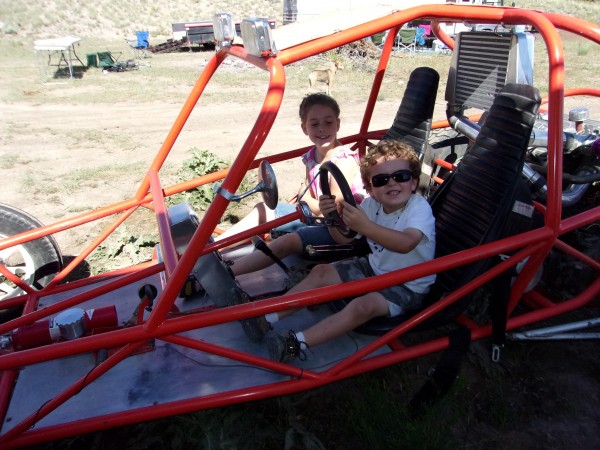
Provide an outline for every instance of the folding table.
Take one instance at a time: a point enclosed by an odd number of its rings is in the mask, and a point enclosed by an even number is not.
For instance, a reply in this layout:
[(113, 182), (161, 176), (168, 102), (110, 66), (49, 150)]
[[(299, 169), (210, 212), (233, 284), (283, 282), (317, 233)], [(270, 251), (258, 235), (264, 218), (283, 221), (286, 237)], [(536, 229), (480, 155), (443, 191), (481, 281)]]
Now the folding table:
[[(84, 65), (75, 52), (75, 44), (81, 40), (79, 37), (69, 36), (60, 38), (39, 40), (34, 41), (34, 49), (38, 57), (38, 61), (43, 74), (46, 80), (51, 77), (48, 70), (52, 67), (56, 67), (56, 73), (60, 72), (61, 68), (68, 69), (69, 78), (73, 79), (73, 62), (79, 62), (83, 67)], [(47, 63), (40, 60), (40, 56), (41, 52), (47, 53)]]

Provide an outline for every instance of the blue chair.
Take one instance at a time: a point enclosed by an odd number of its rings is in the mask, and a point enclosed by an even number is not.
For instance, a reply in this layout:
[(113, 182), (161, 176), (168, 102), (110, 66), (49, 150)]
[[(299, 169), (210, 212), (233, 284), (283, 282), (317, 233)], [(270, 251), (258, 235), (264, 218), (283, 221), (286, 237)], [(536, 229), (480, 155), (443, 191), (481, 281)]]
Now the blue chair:
[(129, 45), (133, 49), (135, 57), (139, 59), (149, 57), (147, 50), (149, 46), (149, 40), (148, 42), (149, 35), (149, 31), (137, 31), (136, 34), (137, 40), (128, 40)]
[(419, 47), (423, 47), (426, 45), (425, 34), (425, 28), (418, 27), (416, 30), (415, 41), (416, 46)]

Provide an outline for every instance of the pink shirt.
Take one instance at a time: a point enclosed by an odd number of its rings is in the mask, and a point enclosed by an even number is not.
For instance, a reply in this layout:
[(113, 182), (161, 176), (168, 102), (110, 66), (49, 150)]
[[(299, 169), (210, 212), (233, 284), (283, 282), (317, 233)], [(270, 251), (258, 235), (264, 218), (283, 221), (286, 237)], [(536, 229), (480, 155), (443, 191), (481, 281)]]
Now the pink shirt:
[[(302, 156), (302, 161), (309, 170), (309, 176), (312, 181), (311, 194), (314, 194), (314, 198), (318, 198), (322, 193), (319, 177), (316, 177), (319, 171), (321, 164), (316, 161), (316, 147), (314, 147)], [(336, 153), (330, 159), (336, 166), (339, 160), (349, 158), (353, 158), (359, 168), (360, 158), (357, 150), (353, 150), (346, 146), (341, 146), (336, 149)], [(367, 195), (363, 185), (363, 184), (359, 169), (350, 185), (350, 188), (354, 196), (356, 203), (360, 204)]]

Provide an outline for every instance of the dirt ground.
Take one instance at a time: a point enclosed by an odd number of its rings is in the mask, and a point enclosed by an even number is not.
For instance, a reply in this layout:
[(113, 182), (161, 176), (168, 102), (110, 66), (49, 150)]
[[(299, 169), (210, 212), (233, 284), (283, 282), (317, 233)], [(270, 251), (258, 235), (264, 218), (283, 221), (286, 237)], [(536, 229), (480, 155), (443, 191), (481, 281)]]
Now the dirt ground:
[[(183, 102), (123, 101), (109, 104), (85, 103), (70, 104), (60, 100), (61, 91), (68, 91), (69, 96), (85, 97), (91, 87), (78, 85), (76, 80), (65, 85), (48, 85), (35, 88), (48, 90), (57, 101), (44, 102), (18, 101), (0, 104), (0, 156), (0, 176), (3, 180), (0, 201), (22, 208), (47, 225), (79, 213), (120, 201), (132, 196), (164, 141), (183, 106)], [(193, 112), (175, 143), (165, 165), (173, 173), (190, 154), (190, 148), (209, 150), (225, 160), (231, 161), (236, 157), (256, 118), (258, 102), (229, 103), (225, 101), (201, 104), (198, 108), (200, 113)], [(310, 143), (299, 127), (298, 97), (284, 101), (273, 128), (278, 131), (269, 133), (259, 157), (306, 146)], [(304, 169), (300, 160), (278, 163), (274, 168), (278, 179), (280, 198), (287, 199), (295, 195)], [(341, 136), (358, 132), (363, 108), (345, 104), (342, 113)], [(64, 254), (77, 252), (84, 237), (77, 230), (56, 235)], [(397, 101), (381, 101), (380, 117), (374, 118), (375, 130), (389, 127), (397, 109)], [(209, 56), (192, 55), (194, 65), (202, 64)], [(106, 73), (106, 77), (132, 77), (136, 73)], [(228, 90), (220, 88), (220, 94), (226, 99)], [(172, 64), (189, 64), (180, 59)], [(144, 75), (142, 67), (138, 73)]]
[[(132, 195), (150, 162), (164, 141), (181, 108), (181, 103), (125, 102), (100, 106), (96, 104), (55, 102), (34, 103), (24, 100), (0, 104), (0, 175), (2, 182), (0, 201), (22, 208), (46, 224), (71, 217), (77, 213), (123, 200)], [(576, 343), (548, 342), (510, 344), (508, 351), (519, 356), (490, 368), (483, 346), (475, 346), (460, 376), (467, 378), (477, 423), (463, 423), (455, 429), (455, 437), (464, 442), (464, 448), (572, 449), (600, 449), (600, 357), (596, 340)], [(221, 157), (232, 158), (239, 148), (240, 136), (246, 136), (249, 125), (245, 119), (256, 114), (253, 106), (213, 104), (204, 107), (203, 118), (193, 117), (175, 145), (177, 153), (171, 167), (176, 167), (186, 156), (185, 151), (192, 147), (209, 148)], [(276, 123), (278, 132), (270, 134), (265, 147), (265, 154), (309, 145), (298, 125), (296, 101), (282, 109)], [(275, 165), (283, 199), (295, 194), (303, 168), (300, 161)], [(489, 372), (507, 380), (504, 399), (499, 403), (488, 402), (484, 394)], [(60, 233), (57, 237), (64, 255), (72, 255), (92, 235), (89, 227), (83, 236)], [(361, 108), (345, 108), (341, 136), (357, 129), (361, 116)], [(383, 101), (379, 128), (388, 127), (397, 107), (396, 102)], [(65, 86), (52, 88), (59, 97), (60, 89), (79, 90), (83, 97), (87, 92), (75, 82)], [(500, 403), (506, 410), (503, 424), (494, 420)], [(116, 175), (104, 176), (98, 167), (110, 172), (110, 168), (120, 168)], [(116, 135), (129, 137), (127, 141), (111, 139)]]

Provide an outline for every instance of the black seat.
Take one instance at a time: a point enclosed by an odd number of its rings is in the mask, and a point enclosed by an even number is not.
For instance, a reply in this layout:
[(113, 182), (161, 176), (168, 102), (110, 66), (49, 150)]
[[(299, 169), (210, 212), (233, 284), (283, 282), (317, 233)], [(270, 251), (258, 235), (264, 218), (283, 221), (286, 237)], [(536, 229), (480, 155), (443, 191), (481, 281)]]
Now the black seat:
[(428, 143), (432, 124), (432, 120), (439, 83), (439, 73), (433, 69), (428, 67), (420, 67), (413, 70), (410, 76), (399, 108), (393, 123), (381, 140), (403, 140), (409, 143), (417, 152), (423, 164), (423, 171), (418, 188), (423, 194), (429, 187), (432, 173), (433, 153)]
[[(448, 255), (530, 229), (533, 225), (532, 215), (523, 214), (524, 210), (533, 212), (533, 202), (521, 174), (530, 134), (541, 99), (538, 89), (528, 85), (510, 84), (504, 87), (494, 100), (487, 117), (474, 144), (450, 178), (441, 186), (429, 200), (436, 218), (436, 258)], [(440, 273), (426, 298), (425, 308), (482, 273), (492, 264), (492, 260), (484, 260), (479, 262)], [(415, 312), (409, 312), (405, 315), (392, 318), (377, 318), (358, 328), (359, 332), (378, 335), (383, 334), (412, 316)], [(464, 309), (469, 299), (463, 299), (453, 310), (444, 312), (445, 319), (453, 318)], [(347, 300), (339, 300), (329, 303), (333, 311), (339, 311), (347, 304)], [(529, 207), (514, 208), (516, 201)]]
[(429, 134), (431, 130), (432, 121), (439, 81), (439, 73), (433, 69), (428, 67), (420, 67), (413, 70), (410, 76), (399, 108), (393, 123), (381, 140), (405, 140), (414, 148), (422, 160), (426, 152)]

